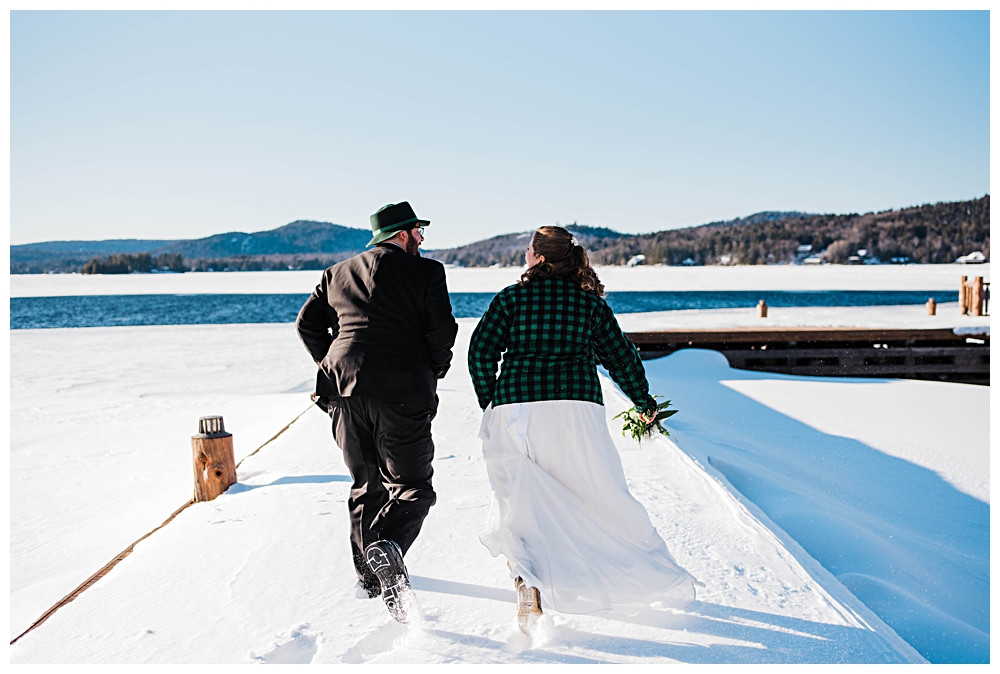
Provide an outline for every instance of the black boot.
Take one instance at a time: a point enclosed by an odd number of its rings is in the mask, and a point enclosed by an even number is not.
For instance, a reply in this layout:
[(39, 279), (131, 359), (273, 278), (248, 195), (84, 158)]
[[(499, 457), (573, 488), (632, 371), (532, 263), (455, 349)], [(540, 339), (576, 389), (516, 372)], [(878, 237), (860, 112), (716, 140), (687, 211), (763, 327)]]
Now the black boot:
[(381, 587), (381, 595), (391, 616), (399, 622), (403, 623), (407, 622), (408, 605), (412, 596), (412, 592), (402, 554), (398, 545), (392, 541), (380, 540), (369, 545), (364, 552), (369, 570), (377, 577)]

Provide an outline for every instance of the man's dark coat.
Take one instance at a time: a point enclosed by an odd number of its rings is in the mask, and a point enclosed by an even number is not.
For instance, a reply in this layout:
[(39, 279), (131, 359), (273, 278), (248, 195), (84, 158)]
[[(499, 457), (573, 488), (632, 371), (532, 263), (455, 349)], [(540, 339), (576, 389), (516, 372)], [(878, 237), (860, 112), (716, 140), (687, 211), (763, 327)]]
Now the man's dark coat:
[(430, 427), (437, 410), (436, 381), (448, 372), (457, 331), (446, 286), (444, 268), (439, 262), (411, 255), (392, 244), (385, 243), (327, 269), (317, 287), (301, 309), (297, 321), (297, 332), (319, 368), (317, 383), (318, 403), (332, 415), (334, 436), (353, 479), (348, 505), (351, 521), (351, 547), (356, 572), (370, 593), (380, 585), (366, 565), (364, 552), (375, 540), (395, 541), (404, 555), (419, 533), (422, 522), (437, 499), (432, 486), (434, 446)]
[(443, 377), (450, 366), (457, 329), (451, 310), (443, 265), (439, 262), (407, 253), (393, 244), (382, 244), (327, 269), (321, 281), (300, 311), (296, 323), (298, 334), (319, 368), (316, 391), (319, 396), (332, 398), (357, 396), (389, 401), (413, 403), (437, 410), (436, 380)]

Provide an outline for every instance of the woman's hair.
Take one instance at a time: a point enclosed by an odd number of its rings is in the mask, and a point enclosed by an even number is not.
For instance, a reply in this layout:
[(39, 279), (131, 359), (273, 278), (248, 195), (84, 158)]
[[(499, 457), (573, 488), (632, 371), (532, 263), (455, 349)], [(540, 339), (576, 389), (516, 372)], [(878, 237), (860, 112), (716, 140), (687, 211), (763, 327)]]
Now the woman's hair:
[(526, 270), (519, 280), (520, 285), (526, 285), (533, 280), (555, 276), (564, 277), (576, 283), (585, 291), (593, 292), (601, 297), (604, 293), (604, 287), (590, 263), (585, 249), (576, 243), (571, 233), (562, 227), (554, 226), (545, 226), (540, 228), (533, 234), (532, 243), (533, 250), (536, 257), (544, 257), (544, 261), (536, 264)]

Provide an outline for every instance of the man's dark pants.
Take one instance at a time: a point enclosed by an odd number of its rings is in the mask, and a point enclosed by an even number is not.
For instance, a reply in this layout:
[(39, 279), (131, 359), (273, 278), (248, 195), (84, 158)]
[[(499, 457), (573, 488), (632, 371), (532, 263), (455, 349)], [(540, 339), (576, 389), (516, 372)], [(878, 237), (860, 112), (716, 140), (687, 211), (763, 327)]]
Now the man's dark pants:
[(405, 555), (419, 533), (423, 521), (437, 498), (431, 484), (434, 447), (431, 437), (431, 424), (436, 412), (425, 406), (353, 396), (328, 400), (334, 436), (353, 479), (348, 506), (351, 523), (351, 541), (354, 564), (359, 577), (369, 583), (378, 582), (368, 570), (362, 554), (367, 545), (378, 540), (396, 541)]

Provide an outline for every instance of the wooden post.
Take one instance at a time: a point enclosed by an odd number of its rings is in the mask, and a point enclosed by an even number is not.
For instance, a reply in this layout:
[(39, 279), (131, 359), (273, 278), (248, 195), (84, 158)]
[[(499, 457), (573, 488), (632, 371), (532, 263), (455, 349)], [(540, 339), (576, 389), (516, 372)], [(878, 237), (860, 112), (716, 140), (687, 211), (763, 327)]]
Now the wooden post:
[(958, 299), (960, 307), (960, 312), (964, 315), (968, 313), (968, 308), (966, 299), (967, 287), (967, 277), (962, 275)]
[(194, 483), (194, 502), (212, 500), (226, 491), (228, 487), (237, 482), (232, 435), (225, 431), (222, 416), (208, 416), (199, 418), (199, 433), (191, 438), (195, 485)]
[(761, 299), (757, 306), (757, 310), (758, 316), (762, 318), (766, 318), (768, 314), (768, 307), (765, 300)]
[(932, 316), (936, 315), (936, 299), (932, 297), (928, 299), (926, 305), (927, 315)]
[(983, 296), (984, 298), (983, 288), (984, 282), (983, 277), (978, 276), (974, 278), (971, 289), (971, 315), (976, 316), (983, 316)]

